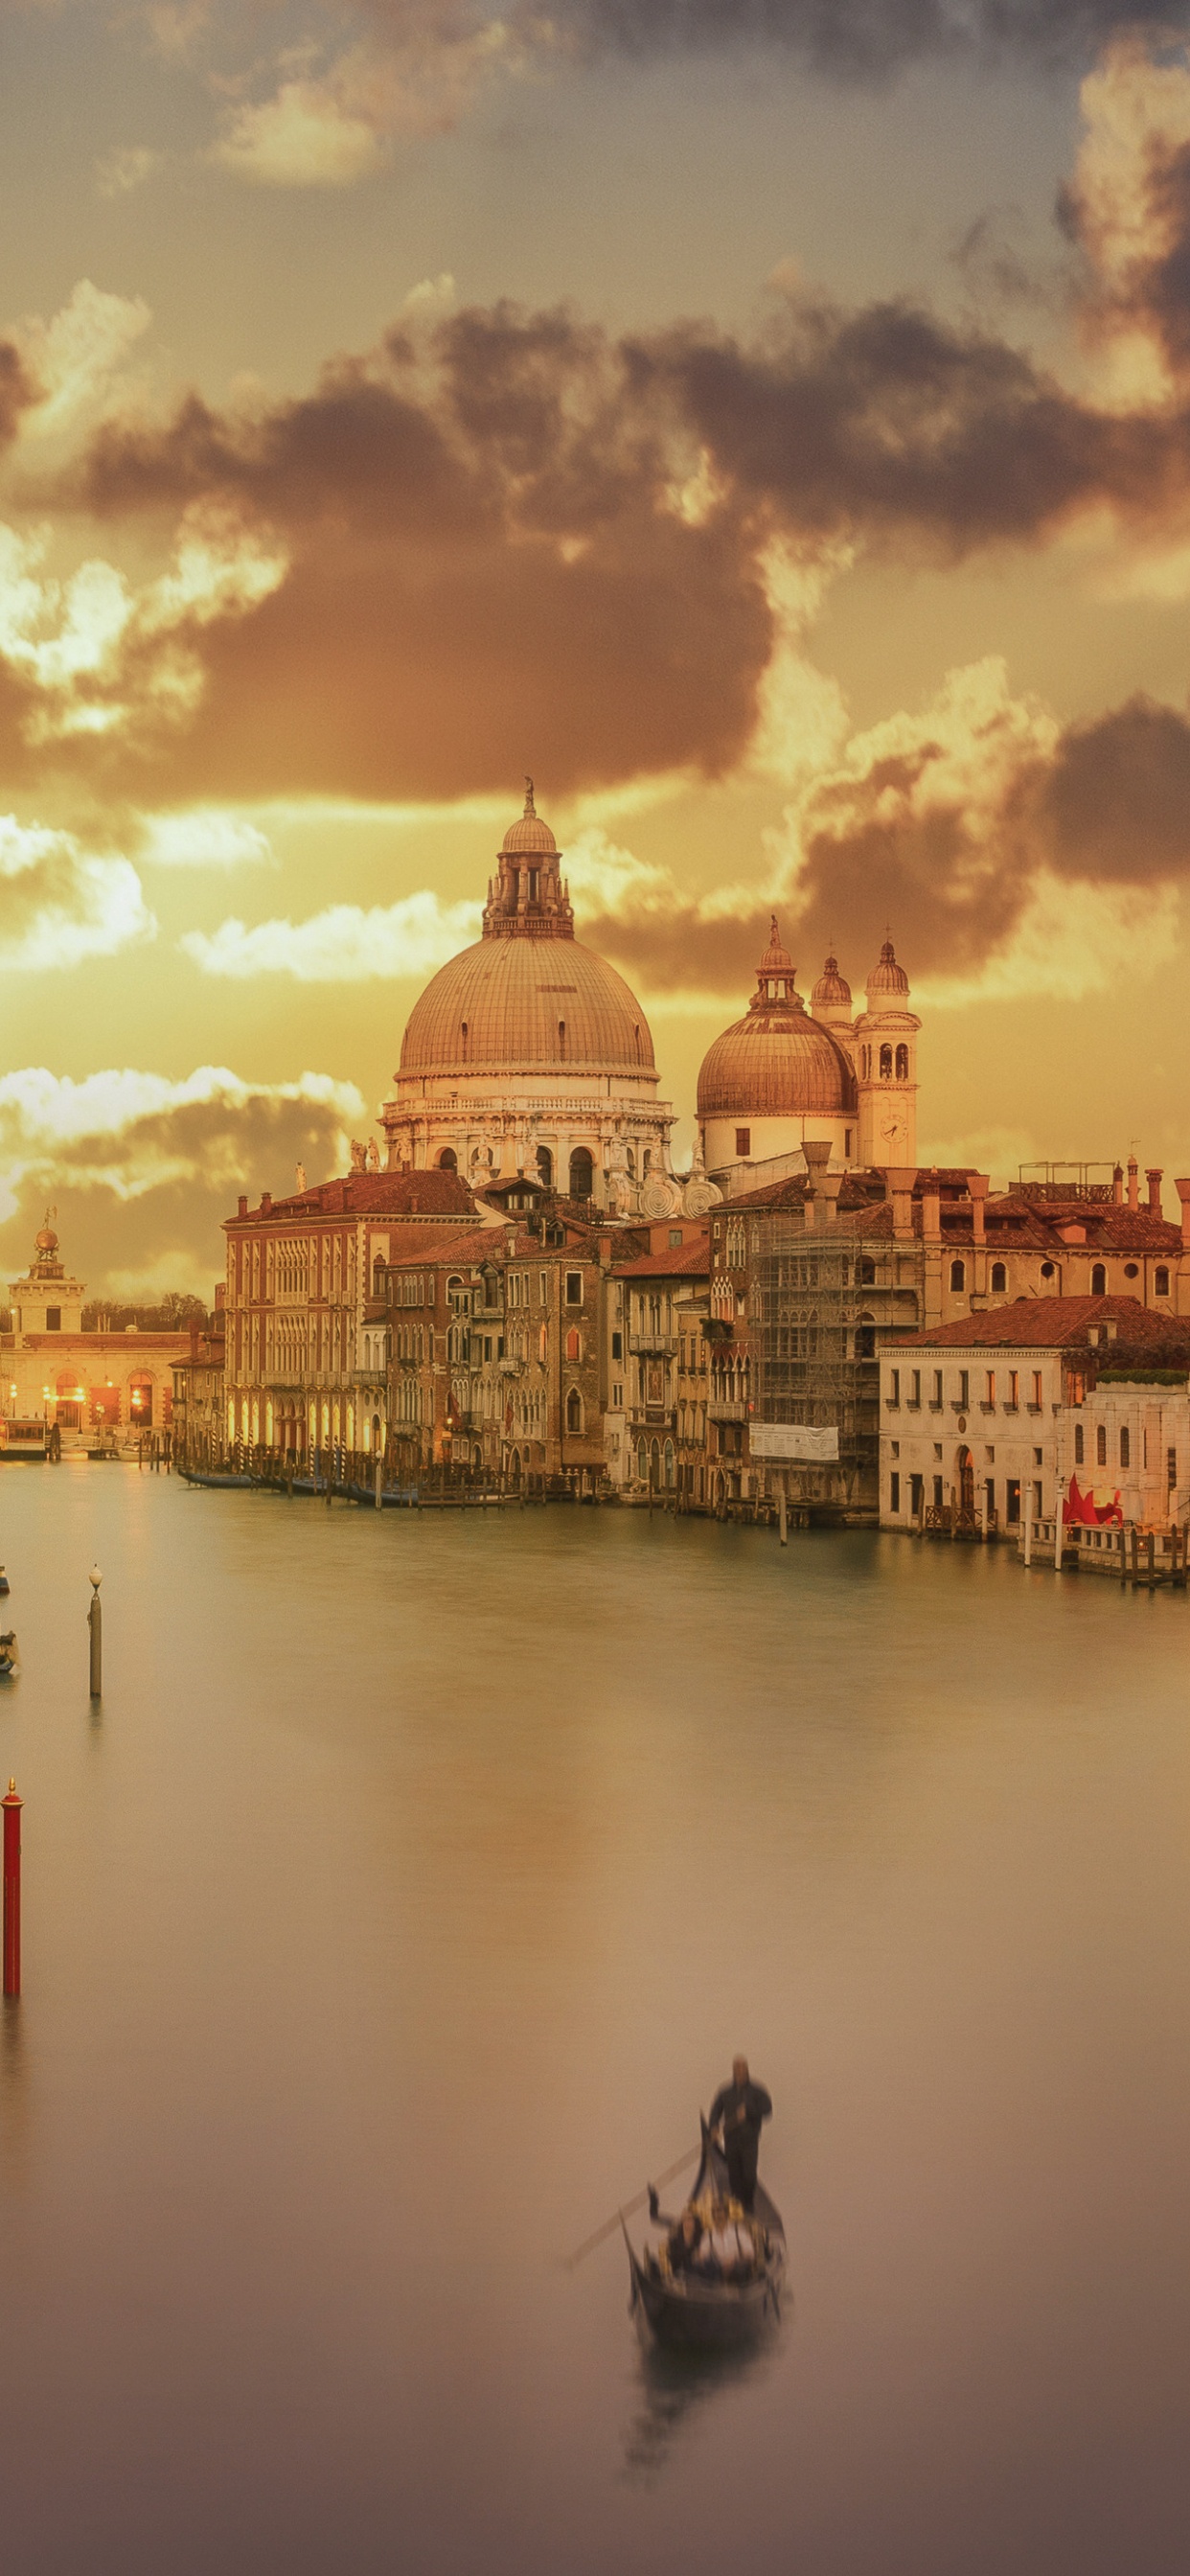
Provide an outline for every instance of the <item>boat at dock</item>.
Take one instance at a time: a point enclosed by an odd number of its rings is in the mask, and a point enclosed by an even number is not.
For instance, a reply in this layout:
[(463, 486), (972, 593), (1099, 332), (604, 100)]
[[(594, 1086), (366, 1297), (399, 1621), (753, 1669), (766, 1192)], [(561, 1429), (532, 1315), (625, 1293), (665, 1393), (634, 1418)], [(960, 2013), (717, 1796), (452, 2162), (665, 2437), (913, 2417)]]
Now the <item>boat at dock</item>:
[(661, 2343), (700, 2350), (731, 2350), (757, 2341), (778, 2316), (786, 2265), (786, 2238), (781, 2213), (758, 2181), (752, 2213), (745, 2213), (731, 2195), (727, 2164), (703, 2123), (701, 2164), (688, 2204), (694, 2207), (707, 2229), (727, 2211), (727, 2225), (753, 2243), (753, 2263), (744, 2276), (729, 2278), (694, 2267), (675, 2272), (669, 2266), (663, 2243), (636, 2250), (624, 2224), (632, 2287), (631, 2307)]

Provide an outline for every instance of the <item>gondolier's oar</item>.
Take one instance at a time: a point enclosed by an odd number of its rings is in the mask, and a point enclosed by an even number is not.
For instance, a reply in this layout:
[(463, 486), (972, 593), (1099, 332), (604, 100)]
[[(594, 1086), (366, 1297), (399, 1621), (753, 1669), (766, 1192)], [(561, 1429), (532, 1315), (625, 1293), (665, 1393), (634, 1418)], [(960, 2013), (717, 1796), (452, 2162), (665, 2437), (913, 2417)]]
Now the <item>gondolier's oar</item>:
[(692, 2163), (697, 2161), (701, 2153), (701, 2146), (691, 2150), (657, 2177), (656, 2181), (616, 2212), (569, 2256), (563, 2259), (565, 2268), (573, 2269), (631, 2215), (643, 2207), (649, 2199), (650, 2190), (658, 2189), (674, 2179)]

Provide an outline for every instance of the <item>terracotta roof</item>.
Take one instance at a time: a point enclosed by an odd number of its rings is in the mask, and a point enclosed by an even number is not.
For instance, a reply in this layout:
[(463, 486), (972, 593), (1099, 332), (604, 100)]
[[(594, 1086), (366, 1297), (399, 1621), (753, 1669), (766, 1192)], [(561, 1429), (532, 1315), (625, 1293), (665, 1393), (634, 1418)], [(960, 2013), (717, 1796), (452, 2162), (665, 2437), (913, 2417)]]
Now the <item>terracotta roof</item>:
[[(799, 1171), (780, 1180), (734, 1196), (712, 1211), (713, 1216), (753, 1211), (798, 1209), (804, 1206), (808, 1191), (808, 1174), (804, 1171)], [(862, 1208), (880, 1208), (885, 1204), (883, 1176), (875, 1171), (858, 1170), (844, 1174), (837, 1205), (844, 1211)]]
[[(1098, 1297), (1020, 1298), (1011, 1303), (906, 1337), (895, 1348), (1089, 1348), (1088, 1326), (1115, 1320), (1118, 1343), (1169, 1341), (1174, 1320), (1163, 1313), (1145, 1308), (1137, 1299), (1125, 1296)], [(1187, 1318), (1186, 1337), (1190, 1345), (1190, 1322)]]
[(616, 1277), (709, 1277), (710, 1256), (708, 1240), (696, 1238), (681, 1245), (657, 1251), (613, 1266)]
[(345, 1175), (298, 1193), (248, 1210), (246, 1216), (225, 1219), (225, 1228), (274, 1219), (293, 1220), (340, 1215), (466, 1216), (474, 1213), (474, 1196), (455, 1173), (434, 1169)]
[(439, 1235), (427, 1242), (413, 1242), (390, 1258), (388, 1268), (437, 1266), (464, 1267), (526, 1259), (562, 1263), (594, 1258), (594, 1228), (587, 1241), (545, 1245), (539, 1235), (529, 1233), (523, 1226), (498, 1224), (447, 1235)]

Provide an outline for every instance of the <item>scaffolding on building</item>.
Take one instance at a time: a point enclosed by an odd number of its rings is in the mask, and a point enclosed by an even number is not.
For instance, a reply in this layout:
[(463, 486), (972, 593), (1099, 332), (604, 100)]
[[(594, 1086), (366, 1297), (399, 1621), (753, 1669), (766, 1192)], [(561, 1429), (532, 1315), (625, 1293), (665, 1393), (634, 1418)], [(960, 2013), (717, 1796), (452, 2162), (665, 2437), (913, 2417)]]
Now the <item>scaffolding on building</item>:
[(790, 1462), (768, 1472), (783, 1480), (789, 1505), (797, 1518), (875, 1519), (878, 1507), (879, 1381), (875, 1325), (862, 1316), (872, 1263), (859, 1236), (848, 1225), (807, 1229), (798, 1211), (773, 1211), (749, 1221), (750, 1342), (753, 1423), (795, 1426), (838, 1433), (838, 1461)]

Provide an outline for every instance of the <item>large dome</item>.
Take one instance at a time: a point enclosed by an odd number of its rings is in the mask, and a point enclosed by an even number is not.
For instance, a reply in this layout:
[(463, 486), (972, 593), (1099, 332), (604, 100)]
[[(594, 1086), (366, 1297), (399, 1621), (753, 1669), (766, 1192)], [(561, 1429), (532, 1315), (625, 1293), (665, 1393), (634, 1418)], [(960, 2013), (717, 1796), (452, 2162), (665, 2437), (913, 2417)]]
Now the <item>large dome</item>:
[(406, 1027), (399, 1068), (401, 1075), (500, 1071), (546, 1066), (622, 1073), (655, 1072), (652, 1038), (643, 1010), (618, 972), (577, 939), (486, 938), (451, 959), (434, 977), (414, 1007)]
[(732, 1026), (713, 1043), (703, 1061), (698, 1080), (697, 1105), (700, 1116), (741, 1117), (854, 1114), (857, 1104), (856, 1083), (850, 1063), (827, 1029), (801, 1012), (780, 1024), (753, 1015)]

